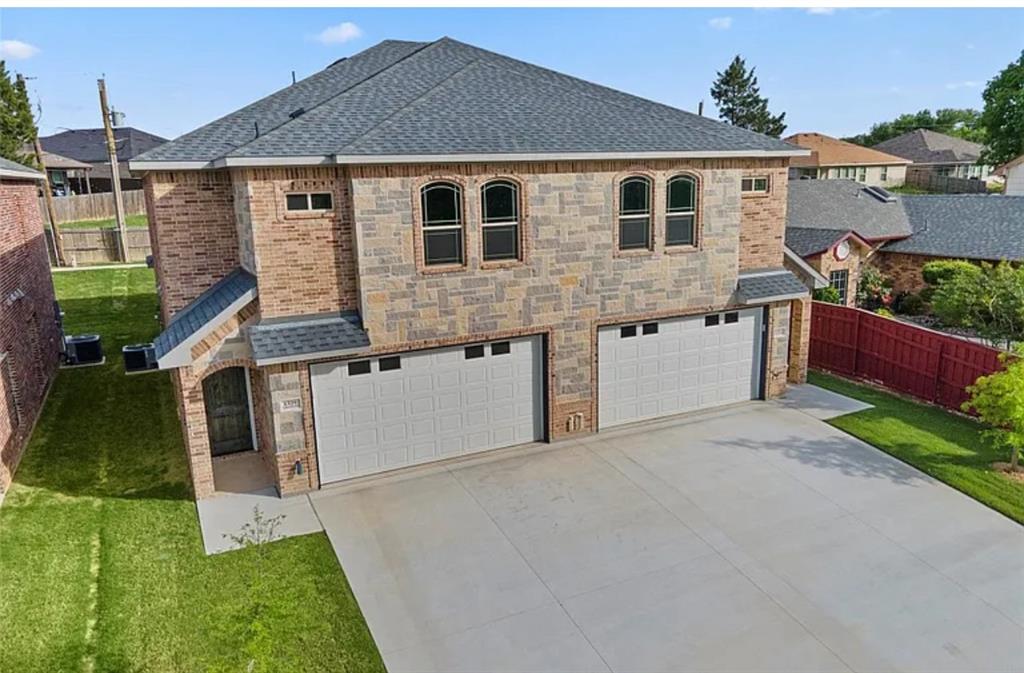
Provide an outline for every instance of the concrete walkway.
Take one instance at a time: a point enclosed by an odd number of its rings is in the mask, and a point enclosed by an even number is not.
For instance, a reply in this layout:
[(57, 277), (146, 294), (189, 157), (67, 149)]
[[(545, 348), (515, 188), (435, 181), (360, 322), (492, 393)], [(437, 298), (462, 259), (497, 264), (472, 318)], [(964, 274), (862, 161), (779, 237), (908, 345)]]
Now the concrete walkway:
[(796, 408), (792, 398), (782, 403), (754, 403), (721, 411), (596, 435), (543, 448), (506, 452), (311, 495), (390, 672), (412, 671), (1018, 671), (1024, 669), (1024, 527)]
[(811, 384), (791, 385), (779, 401), (785, 407), (800, 411), (820, 420), (825, 420), (860, 411), (873, 408), (874, 406)]

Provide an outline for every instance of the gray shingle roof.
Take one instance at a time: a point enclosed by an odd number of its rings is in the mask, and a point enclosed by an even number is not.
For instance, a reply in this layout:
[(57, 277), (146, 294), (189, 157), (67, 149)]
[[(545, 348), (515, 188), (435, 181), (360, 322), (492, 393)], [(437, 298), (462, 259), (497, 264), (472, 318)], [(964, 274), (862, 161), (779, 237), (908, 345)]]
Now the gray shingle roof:
[(370, 346), (369, 336), (363, 328), (358, 312), (343, 312), (326, 316), (316, 316), (261, 323), (250, 328), (249, 337), (254, 359), (258, 364), (323, 357), (364, 349)]
[(806, 228), (787, 226), (785, 233), (785, 244), (800, 256), (805, 257), (824, 251), (846, 234), (850, 230)]
[(916, 163), (960, 163), (964, 162), (975, 163), (980, 156), (983, 149), (982, 145), (959, 138), (950, 136), (925, 129), (916, 129), (877, 144), (872, 148), (908, 159)]
[[(792, 152), (800, 149), (775, 139), (489, 52), (445, 37), (432, 43), (383, 42), (295, 84), (137, 158), (142, 161), (211, 161), (223, 158), (261, 158), (286, 156), (353, 157), (416, 155), (703, 151)], [(291, 113), (301, 109), (305, 112), (292, 118)]]
[[(94, 129), (73, 129), (39, 139), (44, 150), (90, 164), (109, 161), (104, 128)], [(127, 161), (147, 151), (166, 143), (168, 139), (131, 127), (117, 127), (113, 129), (119, 161)]]
[(738, 298), (745, 304), (756, 304), (771, 300), (795, 298), (810, 294), (807, 286), (795, 275), (789, 270), (781, 268), (745, 273), (740, 275), (738, 280), (737, 291)]
[(937, 195), (903, 196), (902, 201), (915, 231), (911, 237), (887, 244), (882, 250), (945, 257), (994, 260), (1003, 259), (1024, 261), (1024, 196), (973, 195)]
[(35, 180), (40, 180), (44, 177), (42, 173), (34, 169), (19, 163), (0, 157), (0, 177), (14, 177)]
[(154, 351), (158, 360), (166, 355), (208, 326), (221, 313), (248, 293), (256, 291), (256, 278), (245, 270), (238, 268), (210, 287), (184, 308), (179, 311), (154, 341)]
[(839, 230), (844, 232), (852, 230), (864, 239), (882, 239), (908, 236), (912, 231), (907, 215), (901, 205), (902, 196), (897, 195), (894, 202), (884, 202), (867, 193), (861, 184), (848, 180), (795, 180), (789, 182), (787, 212), (787, 244), (789, 240), (788, 228)]

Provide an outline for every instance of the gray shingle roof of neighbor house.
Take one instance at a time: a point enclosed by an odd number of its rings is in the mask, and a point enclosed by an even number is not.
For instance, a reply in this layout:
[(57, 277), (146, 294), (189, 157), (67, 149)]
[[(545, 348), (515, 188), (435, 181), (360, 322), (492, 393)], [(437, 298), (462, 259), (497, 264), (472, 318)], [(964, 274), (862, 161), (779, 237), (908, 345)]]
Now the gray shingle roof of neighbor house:
[(41, 180), (45, 177), (41, 172), (19, 163), (0, 157), (0, 178), (22, 179), (33, 180)]
[(169, 356), (174, 355), (176, 351), (190, 349), (193, 344), (243, 306), (256, 298), (257, 290), (256, 277), (241, 268), (237, 268), (205, 291), (177, 313), (153, 342), (155, 355), (161, 369), (190, 363), (190, 357), (183, 362)]
[(1024, 196), (972, 195), (927, 195), (903, 196), (902, 202), (913, 226), (913, 235), (905, 239), (888, 243), (882, 251), (968, 259), (1024, 261)]
[(874, 149), (905, 158), (920, 164), (977, 162), (983, 149), (983, 145), (925, 129), (917, 129), (874, 145)]
[(249, 337), (254, 359), (258, 365), (317, 357), (335, 356), (364, 350), (370, 346), (369, 336), (363, 328), (358, 312), (347, 311), (327, 316), (320, 315), (301, 318), (292, 318), (278, 322), (266, 321), (250, 328)]
[(526, 63), (447, 38), (428, 43), (384, 41), (349, 58), (339, 60), (318, 73), (134, 159), (132, 170), (160, 169), (162, 164), (191, 168), (278, 163), (287, 159), (299, 163), (358, 163), (450, 157), (454, 160), (513, 155), (526, 159), (539, 155), (694, 156), (721, 153), (732, 156), (803, 155), (807, 151), (775, 139)]
[(906, 213), (900, 202), (904, 196), (894, 195), (894, 201), (886, 202), (875, 197), (859, 183), (849, 180), (794, 180), (789, 182), (787, 210), (787, 244), (802, 255), (796, 246), (801, 246), (800, 234), (794, 234), (794, 244), (790, 244), (790, 228), (838, 231), (854, 231), (861, 237), (869, 240), (906, 237), (913, 232)]
[[(72, 129), (56, 134), (40, 138), (40, 142), (44, 150), (90, 164), (109, 161), (104, 128), (95, 129)], [(119, 162), (127, 161), (147, 151), (166, 143), (168, 139), (131, 127), (117, 127), (113, 129)]]
[(785, 233), (785, 244), (800, 256), (804, 257), (824, 251), (847, 234), (851, 230), (833, 229), (803, 228), (799, 227), (787, 226)]
[(740, 300), (747, 304), (757, 304), (772, 300), (790, 299), (805, 296), (809, 293), (808, 288), (797, 276), (787, 269), (782, 268), (754, 271), (741, 273), (738, 280), (737, 293)]

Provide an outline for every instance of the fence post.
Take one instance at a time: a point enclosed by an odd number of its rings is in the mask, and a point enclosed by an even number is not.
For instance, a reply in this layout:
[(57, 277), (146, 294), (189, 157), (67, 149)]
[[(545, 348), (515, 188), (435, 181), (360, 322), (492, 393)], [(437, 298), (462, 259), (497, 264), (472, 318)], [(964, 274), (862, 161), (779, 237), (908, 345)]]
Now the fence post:
[(860, 341), (859, 337), (861, 313), (858, 309), (853, 309), (854, 320), (853, 329), (853, 347), (852, 370), (852, 375), (856, 377), (859, 376), (858, 366), (859, 362)]

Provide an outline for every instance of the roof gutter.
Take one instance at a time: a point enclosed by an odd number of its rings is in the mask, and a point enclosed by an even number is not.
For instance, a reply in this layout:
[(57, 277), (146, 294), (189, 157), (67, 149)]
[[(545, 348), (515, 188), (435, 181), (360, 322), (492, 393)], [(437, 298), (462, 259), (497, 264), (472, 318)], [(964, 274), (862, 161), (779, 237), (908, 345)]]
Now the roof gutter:
[(45, 178), (42, 173), (28, 169), (27, 168), (23, 171), (12, 169), (0, 168), (0, 178), (5, 178), (23, 180), (41, 181)]

